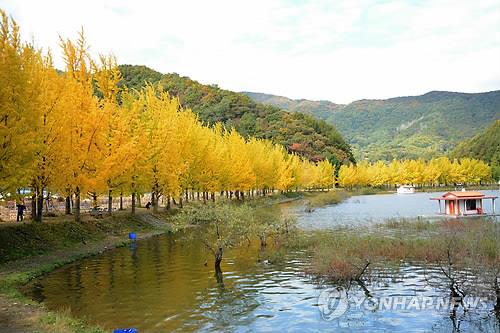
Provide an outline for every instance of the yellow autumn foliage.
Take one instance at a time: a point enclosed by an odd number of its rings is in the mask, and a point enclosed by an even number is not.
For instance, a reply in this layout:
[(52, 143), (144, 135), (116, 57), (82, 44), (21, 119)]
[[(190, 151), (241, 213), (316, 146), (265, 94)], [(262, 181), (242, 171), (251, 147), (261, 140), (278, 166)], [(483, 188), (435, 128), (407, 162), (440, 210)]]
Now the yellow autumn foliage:
[(113, 57), (101, 56), (95, 61), (88, 53), (88, 46), (82, 31), (76, 41), (60, 39), (66, 68), (60, 73), (54, 68), (50, 54), (44, 55), (31, 45), (20, 42), (18, 26), (1, 11), (0, 46), (0, 147), (0, 193), (13, 192), (21, 188), (32, 188), (39, 207), (43, 207), (43, 193), (56, 193), (62, 196), (75, 198), (77, 209), (75, 216), (79, 220), (79, 201), (89, 193), (113, 195), (113, 193), (128, 194), (152, 193), (152, 207), (157, 208), (160, 198), (179, 197), (188, 192), (212, 193), (226, 191), (237, 193), (252, 191), (329, 188), (334, 186), (334, 168), (328, 161), (310, 162), (287, 152), (285, 148), (266, 140), (252, 138), (246, 139), (233, 129), (225, 129), (219, 124), (209, 126), (202, 124), (191, 110), (182, 107), (179, 100), (156, 86), (148, 85), (140, 91), (129, 91), (119, 85), (121, 76)]
[(451, 161), (445, 157), (439, 157), (429, 161), (419, 160), (407, 160), (399, 161), (395, 160), (388, 164), (381, 161), (370, 163), (364, 162), (357, 165), (344, 165), (340, 167), (338, 179), (340, 185), (344, 187), (367, 186), (376, 186), (374, 187), (394, 185), (411, 184), (418, 186), (433, 186), (442, 184), (444, 185), (457, 183), (468, 184), (479, 184), (482, 182), (487, 182), (491, 180), (491, 168), (484, 162), (480, 160), (467, 158)]

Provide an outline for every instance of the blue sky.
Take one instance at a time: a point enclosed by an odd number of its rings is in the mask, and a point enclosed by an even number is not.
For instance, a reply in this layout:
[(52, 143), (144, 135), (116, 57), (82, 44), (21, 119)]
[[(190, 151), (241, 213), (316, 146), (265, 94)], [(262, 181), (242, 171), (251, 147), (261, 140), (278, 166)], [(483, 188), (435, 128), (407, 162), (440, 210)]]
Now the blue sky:
[(293, 98), (324, 99), (339, 103), (345, 103), (364, 98), (385, 98), (406, 95), (417, 95), (433, 90), (480, 92), (500, 89), (500, 0), (478, 1), (443, 0), (431, 1), (372, 1), (368, 0), (320, 1), (285, 0), (275, 1), (153, 1), (107, 0), (69, 1), (30, 1), (0, 0), (0, 7), (17, 20), (26, 39), (35, 41), (37, 46), (52, 49), (58, 66), (62, 67), (58, 45), (58, 36), (74, 38), (80, 27), (84, 28), (93, 53), (113, 53), (120, 63), (143, 64), (162, 72), (176, 72), (199, 81), (235, 91), (253, 91), (277, 94)]

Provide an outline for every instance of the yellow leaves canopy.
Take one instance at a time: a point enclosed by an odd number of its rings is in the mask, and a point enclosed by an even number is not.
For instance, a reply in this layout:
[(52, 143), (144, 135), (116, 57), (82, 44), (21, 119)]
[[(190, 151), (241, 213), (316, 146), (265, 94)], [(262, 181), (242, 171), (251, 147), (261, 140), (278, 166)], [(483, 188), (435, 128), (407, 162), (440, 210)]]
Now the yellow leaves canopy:
[(388, 165), (380, 161), (371, 164), (364, 162), (357, 165), (342, 165), (339, 171), (339, 184), (344, 187), (363, 186), (375, 186), (404, 184), (423, 185), (431, 185), (457, 183), (477, 184), (491, 179), (491, 169), (487, 164), (480, 160), (466, 158), (452, 161), (445, 157), (440, 157), (427, 162), (423, 160), (415, 160), (393, 161)]

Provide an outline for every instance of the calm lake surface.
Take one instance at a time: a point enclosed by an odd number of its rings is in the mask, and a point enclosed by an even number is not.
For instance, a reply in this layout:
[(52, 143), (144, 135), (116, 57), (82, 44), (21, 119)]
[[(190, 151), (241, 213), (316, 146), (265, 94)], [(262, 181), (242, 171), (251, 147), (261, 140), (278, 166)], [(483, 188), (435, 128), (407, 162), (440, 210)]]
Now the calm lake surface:
[[(381, 268), (374, 271), (364, 286), (352, 285), (345, 301), (349, 306), (344, 314), (333, 320), (323, 318), (320, 311), (328, 302), (334, 302), (336, 298), (325, 298), (326, 291), (335, 286), (320, 284), (304, 274), (309, 258), (306, 252), (288, 252), (280, 264), (268, 264), (259, 259), (263, 256), (256, 243), (227, 251), (222, 265), (223, 277), (216, 278), (213, 268), (213, 258), (207, 253), (202, 244), (181, 233), (139, 241), (135, 246), (120, 248), (65, 266), (36, 281), (29, 292), (33, 298), (44, 302), (50, 309), (68, 309), (77, 316), (85, 317), (109, 330), (122, 327), (136, 327), (141, 332), (199, 331), (204, 332), (276, 332), (315, 332), (319, 331), (352, 332), (382, 331), (389, 332), (500, 332), (500, 324), (493, 314), (491, 303), (463, 314), (460, 309), (455, 317), (450, 317), (450, 309), (385, 309), (374, 305), (379, 298), (387, 297), (392, 298), (417, 296), (435, 301), (449, 296), (449, 292), (438, 287), (431, 280), (439, 282), (440, 276), (437, 268), (406, 264)], [(354, 226), (379, 222), (392, 217), (415, 217), (419, 215), (430, 215), (437, 210), (437, 204), (427, 199), (440, 193), (420, 193), (406, 196), (378, 195), (353, 197), (340, 204), (317, 209), (312, 213), (305, 213), (303, 203), (289, 203), (279, 207), (296, 214), (302, 228), (327, 228), (340, 225)], [(498, 191), (485, 193), (498, 195)]]
[[(424, 192), (418, 192), (414, 194), (386, 194), (353, 196), (338, 204), (315, 209), (312, 213), (306, 214), (302, 214), (301, 210), (290, 207), (291, 210), (298, 214), (299, 223), (303, 228), (318, 229), (333, 228), (342, 226), (346, 227), (380, 223), (388, 219), (397, 218), (436, 217), (436, 213), (440, 211), (437, 201), (430, 200), (430, 198), (442, 196), (443, 192), (436, 192), (432, 193)], [(485, 212), (490, 213), (492, 212), (491, 200), (483, 200)], [(480, 191), (486, 195), (492, 195), (500, 197), (500, 191), (486, 190), (487, 191)], [(500, 200), (496, 200), (496, 212), (500, 214)], [(444, 212), (444, 204), (441, 202), (442, 208)]]

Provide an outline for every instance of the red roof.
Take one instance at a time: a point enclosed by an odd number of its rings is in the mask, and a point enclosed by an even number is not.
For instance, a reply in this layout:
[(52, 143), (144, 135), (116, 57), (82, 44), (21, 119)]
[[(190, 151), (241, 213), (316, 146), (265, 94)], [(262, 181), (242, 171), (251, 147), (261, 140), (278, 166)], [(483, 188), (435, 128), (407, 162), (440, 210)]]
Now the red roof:
[(448, 192), (442, 195), (441, 197), (437, 198), (429, 198), (432, 200), (453, 200), (480, 199), (494, 199), (498, 198), (495, 196), (486, 196), (482, 193), (477, 191), (454, 191), (452, 192)]
[(480, 192), (474, 191), (452, 191), (454, 192), (449, 192), (444, 194), (442, 197), (447, 197), (452, 196), (460, 198), (465, 197), (484, 197), (484, 194)]

